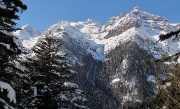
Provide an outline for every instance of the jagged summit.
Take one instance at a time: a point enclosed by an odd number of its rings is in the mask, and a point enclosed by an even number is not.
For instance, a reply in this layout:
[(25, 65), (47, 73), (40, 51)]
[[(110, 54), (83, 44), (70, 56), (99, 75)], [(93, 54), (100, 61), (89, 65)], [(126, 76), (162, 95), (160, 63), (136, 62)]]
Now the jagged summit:
[(130, 16), (136, 19), (137, 20), (142, 19), (143, 20), (147, 20), (160, 21), (164, 21), (168, 22), (166, 18), (153, 14), (151, 14), (148, 12), (144, 11), (137, 6), (133, 8), (133, 10), (129, 13), (129, 17)]
[(21, 28), (23, 30), (18, 30), (12, 34), (16, 35), (14, 36), (18, 36), (21, 40), (29, 40), (31, 38), (36, 37), (41, 35), (41, 33), (37, 30), (33, 28), (28, 24), (26, 25)]
[[(106, 48), (110, 48), (114, 47), (114, 45), (110, 43), (122, 42), (127, 41), (129, 40), (137, 43), (141, 48), (142, 49), (149, 51), (151, 51), (153, 55), (157, 58), (159, 58), (163, 55), (169, 55), (177, 52), (180, 51), (180, 49), (178, 46), (180, 43), (177, 41), (173, 43), (171, 43), (171, 41), (162, 42), (158, 42), (158, 37), (160, 34), (164, 34), (169, 32), (172, 31), (177, 30), (180, 26), (179, 24), (172, 24), (167, 21), (164, 17), (161, 17), (157, 15), (151, 14), (147, 12), (144, 11), (138, 7), (134, 7), (132, 11), (121, 18), (118, 16), (112, 17), (109, 22), (105, 25), (104, 32), (108, 33), (103, 37), (107, 40), (110, 40), (108, 44), (106, 44)], [(156, 48), (161, 48), (158, 50), (154, 49)], [(122, 35), (125, 34), (126, 32), (126, 35)], [(169, 47), (168, 49), (166, 48)]]
[(100, 24), (100, 23), (96, 21), (91, 18), (89, 18), (84, 22), (89, 23), (95, 23)]
[(133, 10), (138, 9), (136, 10), (141, 10), (139, 6), (135, 6), (133, 9)]
[[(59, 23), (53, 25), (42, 34), (45, 35), (53, 35), (63, 40), (76, 40), (74, 41), (80, 45), (78, 46), (83, 46), (83, 48), (86, 48), (87, 52), (90, 53), (97, 59), (103, 60), (102, 55), (99, 53), (103, 53), (103, 49), (105, 54), (106, 53), (110, 51), (120, 44), (120, 42), (133, 41), (135, 41), (139, 46), (148, 51), (148, 50), (153, 52), (154, 55), (155, 53), (157, 58), (158, 57), (162, 54), (157, 55), (154, 49), (154, 47), (159, 48), (161, 48), (162, 53), (167, 54), (172, 54), (174, 49), (175, 52), (176, 51), (180, 48), (172, 48), (168, 42), (165, 44), (160, 42), (157, 44), (154, 43), (158, 41), (158, 35), (166, 33), (175, 30), (180, 27), (180, 25), (168, 23), (168, 21), (164, 18), (144, 11), (137, 6), (133, 8), (131, 12), (127, 14), (122, 17), (118, 16), (114, 16), (109, 20), (107, 24), (103, 25), (102, 25), (98, 22), (90, 18), (85, 21), (73, 22), (64, 21), (60, 21)], [(25, 25), (25, 26), (21, 28), (24, 29), (13, 34), (17, 35), (15, 36), (20, 36), (23, 40), (27, 40), (30, 37), (32, 37), (40, 34), (28, 25)], [(148, 40), (153, 44), (145, 43), (144, 43), (139, 39), (144, 40)], [(168, 51), (165, 46), (167, 46), (167, 45), (170, 47)], [(175, 45), (179, 44), (178, 43), (177, 41)], [(102, 51), (100, 52), (95, 52), (97, 51)], [(101, 57), (96, 57), (99, 56)]]
[(93, 22), (95, 21), (91, 18), (89, 18), (88, 17), (87, 22)]
[(32, 28), (29, 24), (27, 24), (23, 26), (22, 25), (21, 29)]
[(142, 10), (137, 6), (135, 6), (129, 14), (131, 17), (135, 17), (138, 16), (139, 17), (144, 16), (148, 16), (150, 14)]
[(135, 12), (139, 11), (143, 11), (139, 8), (141, 7), (135, 6), (132, 11), (137, 11)]
[(25, 48), (30, 49), (36, 44), (38, 39), (41, 35), (41, 34), (42, 33), (37, 30), (33, 28), (28, 24), (20, 28), (23, 30), (17, 30), (16, 32), (12, 33), (19, 38), (19, 40)]

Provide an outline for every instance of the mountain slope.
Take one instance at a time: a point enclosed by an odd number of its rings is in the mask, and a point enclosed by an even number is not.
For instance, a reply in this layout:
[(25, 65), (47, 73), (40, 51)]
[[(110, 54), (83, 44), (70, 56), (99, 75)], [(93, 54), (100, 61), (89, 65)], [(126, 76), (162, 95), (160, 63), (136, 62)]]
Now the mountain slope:
[[(156, 66), (151, 65), (147, 65), (142, 61), (154, 58), (160, 58), (166, 55), (171, 55), (175, 53), (180, 52), (180, 41), (176, 39), (159, 42), (158, 36), (180, 28), (180, 24), (173, 24), (168, 22), (165, 18), (145, 12), (138, 7), (134, 7), (130, 13), (119, 16), (115, 16), (110, 19), (106, 25), (102, 25), (99, 23), (91, 19), (83, 22), (74, 22), (62, 21), (58, 23), (53, 25), (48, 29), (40, 36), (35, 37), (28, 40), (23, 40), (26, 42), (22, 44), (29, 49), (35, 46), (37, 42), (41, 40), (42, 37), (49, 36), (58, 38), (62, 46), (61, 51), (65, 52), (69, 54), (69, 59), (74, 63), (74, 68), (78, 73), (74, 80), (85, 92), (89, 101), (88, 106), (93, 109), (131, 108), (140, 109), (138, 104), (142, 102), (145, 98), (155, 94), (155, 87), (153, 83), (148, 78), (155, 75), (155, 71), (161, 68), (156, 68)], [(23, 34), (29, 34), (28, 32)], [(19, 35), (15, 34), (17, 36)]]
[[(43, 35), (52, 35), (58, 37), (62, 39), (65, 38), (64, 36), (68, 35), (68, 38), (72, 38), (73, 39), (78, 43), (86, 49), (88, 53), (92, 54), (95, 59), (99, 60), (104, 61), (104, 57), (103, 54), (106, 53), (117, 46), (119, 42), (123, 42), (128, 41), (130, 40), (135, 42), (143, 49), (152, 52), (156, 58), (160, 58), (162, 54), (163, 55), (170, 55), (180, 51), (180, 43), (178, 40), (174, 40), (173, 44), (171, 41), (166, 41), (162, 42), (158, 41), (158, 37), (160, 34), (164, 34), (177, 29), (180, 28), (180, 24), (172, 24), (168, 22), (165, 18), (142, 11), (139, 7), (135, 6), (131, 12), (123, 16), (116, 16), (112, 17), (106, 25), (102, 25), (99, 23), (91, 19), (87, 19), (87, 21), (81, 22), (74, 22), (62, 21), (52, 26), (43, 33)], [(22, 27), (22, 30), (16, 31), (14, 35), (19, 37), (22, 41), (27, 40), (26, 42), (31, 39), (35, 37), (39, 36), (42, 34), (40, 32), (34, 29), (32, 29), (29, 25), (25, 25), (27, 26)], [(147, 42), (146, 44), (140, 42), (145, 39)], [(153, 48), (157, 48), (161, 49), (160, 53), (157, 52), (160, 52), (156, 50)], [(22, 45), (26, 46), (26, 44)], [(139, 37), (134, 37), (137, 36)]]
[(21, 28), (23, 30), (18, 30), (13, 33), (13, 35), (17, 36), (19, 39), (19, 40), (25, 48), (30, 49), (37, 43), (38, 36), (42, 35), (41, 34), (39, 31), (33, 28), (29, 25), (26, 25)]
[(14, 36), (18, 36), (19, 39), (24, 40), (30, 40), (28, 39), (36, 37), (42, 34), (37, 30), (33, 28), (29, 25), (26, 25), (21, 28), (23, 30), (18, 30), (12, 34), (16, 35)]
[[(105, 38), (102, 42), (106, 41), (107, 42), (106, 45), (107, 47), (111, 46), (113, 42), (120, 42), (118, 41), (124, 42), (124, 40), (130, 40), (135, 42), (143, 49), (149, 51), (151, 51), (154, 55), (157, 58), (162, 57), (160, 56), (164, 54), (169, 55), (179, 51), (179, 44), (180, 44), (177, 40), (172, 43), (171, 41), (166, 41), (162, 42), (158, 41), (158, 37), (160, 34), (164, 34), (178, 29), (179, 27), (180, 29), (180, 24), (174, 24), (168, 23), (168, 21), (166, 19), (159, 16), (150, 14), (141, 10), (139, 7), (135, 7), (130, 13), (125, 15), (125, 16), (120, 18), (120, 17), (117, 16), (112, 18), (108, 23), (105, 27), (103, 31), (107, 33), (104, 37)], [(158, 48), (162, 49), (162, 53), (157, 56), (157, 54), (159, 51), (152, 49), (154, 48)], [(141, 40), (146, 40), (147, 43), (143, 42), (141, 44), (140, 40), (143, 39)], [(119, 44), (115, 44), (114, 46), (118, 45)], [(126, 35), (122, 35), (125, 33), (126, 33)], [(168, 47), (170, 49), (167, 49), (167, 45)], [(112, 24), (112, 20), (114, 21)]]

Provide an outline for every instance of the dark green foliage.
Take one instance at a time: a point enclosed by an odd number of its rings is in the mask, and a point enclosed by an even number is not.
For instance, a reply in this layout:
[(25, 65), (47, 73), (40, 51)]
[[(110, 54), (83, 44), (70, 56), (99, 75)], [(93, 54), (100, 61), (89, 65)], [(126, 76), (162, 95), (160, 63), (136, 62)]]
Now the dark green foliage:
[[(24, 92), (23, 88), (26, 88), (28, 77), (23, 70), (20, 69), (20, 65), (17, 58), (18, 58), (18, 56), (21, 52), (21, 48), (18, 43), (17, 38), (10, 33), (11, 32), (17, 29), (15, 26), (16, 26), (16, 24), (14, 20), (19, 20), (18, 12), (24, 12), (22, 11), (26, 10), (27, 6), (23, 4), (21, 0), (1, 0), (0, 3), (0, 81), (6, 82), (7, 83), (13, 87), (15, 89), (17, 98), (17, 105), (20, 105), (21, 100), (23, 100), (23, 99), (26, 94), (25, 95), (21, 92)], [(7, 97), (5, 98), (6, 97), (2, 98), (10, 105), (12, 106), (12, 105)], [(4, 91), (0, 94), (6, 96), (6, 91)]]
[[(176, 39), (179, 39), (180, 37), (179, 38), (180, 29), (178, 29), (178, 30), (170, 32), (170, 33), (160, 35), (159, 38), (160, 41), (163, 41), (169, 39), (174, 36), (175, 36)], [(165, 57), (161, 59), (158, 59), (152, 61), (154, 62), (159, 62), (172, 61), (177, 61), (177, 60), (180, 55), (180, 51), (179, 53), (177, 53), (173, 55)]]
[[(174, 36), (175, 36), (176, 39), (179, 39), (180, 37), (179, 38), (180, 29), (178, 29), (178, 30), (170, 32), (170, 33), (160, 35), (159, 38), (160, 41), (163, 41), (169, 39)], [(178, 57), (180, 56), (180, 52), (178, 53), (177, 53), (173, 55), (165, 57), (161, 59), (154, 60), (154, 62), (159, 62), (172, 61), (177, 61)]]
[[(163, 67), (164, 65), (163, 63), (167, 61), (172, 62), (174, 62), (170, 64), (171, 67), (169, 71), (169, 66), (164, 67), (162, 71), (157, 71), (156, 78), (157, 91), (158, 93), (154, 96), (150, 98), (143, 102), (143, 106), (149, 106), (150, 109), (162, 109), (160, 108), (167, 109), (179, 109), (180, 107), (180, 85), (179, 87), (180, 79), (180, 65), (177, 61), (180, 55), (180, 53), (176, 53), (176, 54), (169, 56), (167, 56), (161, 59), (155, 59), (148, 62), (153, 63), (154, 63), (156, 66), (158, 62), (161, 66), (159, 68)], [(159, 37), (160, 41), (163, 41), (170, 38), (174, 36), (177, 38), (179, 38), (178, 34), (180, 33), (180, 28), (179, 30), (172, 32), (169, 33), (164, 35), (160, 35)], [(169, 72), (166, 72), (167, 71)]]
[(169, 33), (160, 35), (159, 38), (160, 41), (163, 41), (172, 37), (173, 36), (177, 37), (176, 38), (180, 37), (177, 35), (180, 33), (180, 29), (176, 30), (178, 31), (173, 31)]
[(97, 79), (101, 77), (99, 75), (98, 77), (98, 72), (99, 72), (102, 66), (101, 66), (103, 62), (101, 61), (95, 60), (90, 53), (88, 53), (85, 47), (83, 47), (80, 43), (82, 42), (77, 42), (77, 40), (73, 38), (68, 36), (68, 33), (65, 32), (63, 36), (63, 38), (66, 38), (66, 40), (59, 40), (67, 50), (68, 48), (74, 56), (78, 58), (77, 59), (83, 64), (79, 64), (78, 60), (73, 67), (74, 70), (80, 72), (76, 75), (74, 76), (73, 81), (79, 85), (83, 90), (86, 95), (86, 97), (88, 100), (87, 106), (91, 109), (113, 109), (114, 100), (112, 96), (106, 95), (106, 90), (103, 90), (99, 88), (96, 84), (102, 84), (97, 82)]
[(50, 37), (45, 37), (39, 42), (34, 50), (33, 50), (35, 54), (33, 57), (27, 59), (26, 65), (30, 73), (30, 75), (32, 82), (32, 86), (38, 91), (34, 90), (34, 97), (33, 95), (31, 99), (31, 102), (29, 103), (30, 107), (35, 107), (38, 109), (56, 109), (61, 107), (62, 108), (81, 108), (79, 107), (85, 108), (83, 105), (82, 107), (80, 103), (86, 100), (83, 96), (81, 90), (79, 90), (77, 85), (73, 83), (67, 82), (66, 81), (70, 79), (75, 73), (74, 71), (70, 69), (71, 67), (70, 63), (66, 61), (66, 55), (59, 52), (60, 46), (58, 40), (54, 38)]
[(145, 63), (148, 64), (154, 63), (154, 64), (162, 62), (171, 61), (177, 61), (179, 56), (180, 56), (180, 52), (177, 53), (173, 55), (164, 57), (160, 59), (157, 59), (145, 60)]
[(4, 8), (0, 7), (0, 30), (13, 31), (17, 29), (15, 26), (16, 26), (16, 22), (15, 24), (14, 20), (19, 20), (19, 16), (16, 14), (23, 11), (27, 9), (27, 6), (24, 4), (23, 3), (21, 0), (1, 0), (0, 3), (0, 5), (6, 7)]
[[(147, 83), (147, 79), (148, 75), (153, 75), (154, 73), (154, 67), (152, 64), (148, 66), (143, 62), (143, 60), (147, 60), (153, 57), (150, 53), (149, 55), (145, 50), (140, 49), (138, 45), (135, 43), (129, 41), (121, 44), (121, 43), (107, 54), (106, 57), (106, 62), (104, 68), (101, 73), (100, 75), (103, 75), (102, 77), (104, 80), (102, 84), (106, 84), (107, 80), (110, 84), (110, 90), (112, 95), (117, 101), (117, 108), (120, 109), (147, 109), (145, 108), (140, 108), (141, 101), (154, 94), (153, 89), (154, 86), (148, 82)], [(117, 78), (119, 78), (122, 80), (112, 83), (110, 82)], [(105, 80), (103, 77), (107, 76), (106, 75), (109, 76)], [(129, 99), (125, 98), (128, 94)], [(138, 91), (135, 95), (134, 91)], [(128, 83), (130, 84), (125, 84)]]
[[(158, 74), (156, 77), (156, 85), (158, 86), (157, 90), (157, 94), (148, 98), (145, 100), (143, 102), (140, 106), (144, 108), (153, 109), (179, 109), (180, 107), (180, 89), (179, 85), (180, 81), (180, 68), (179, 70), (180, 64), (175, 64), (173, 68), (171, 70), (172, 74), (168, 75), (167, 74), (165, 79), (162, 79), (162, 74)], [(166, 67), (167, 69), (167, 66)]]
[[(27, 7), (20, 1), (22, 0), (1, 0), (0, 3), (0, 5), (2, 5), (6, 7), (4, 10), (1, 6), (0, 9), (0, 31), (1, 29), (0, 34), (0, 75), (4, 77), (5, 79), (4, 75), (6, 75), (5, 68), (6, 70), (7, 66), (15, 67), (12, 62), (11, 64), (9, 61), (13, 62), (12, 61), (17, 58), (17, 54), (18, 56), (21, 52), (21, 49), (18, 44), (17, 42), (17, 38), (11, 34), (6, 31), (12, 31), (16, 29), (15, 27), (16, 23), (15, 24), (13, 20), (17, 20), (19, 19), (19, 15), (18, 17), (17, 12), (25, 10)], [(3, 30), (5, 31), (2, 31)]]
[(173, 67), (170, 72), (172, 73), (170, 75), (166, 75), (168, 76), (163, 80), (159, 77), (160, 78), (156, 78), (158, 89), (158, 94), (159, 95), (155, 96), (154, 102), (156, 102), (156, 105), (162, 108), (162, 107), (166, 107), (166, 109), (176, 109), (180, 108), (180, 90), (179, 92), (180, 88), (179, 84), (180, 82), (180, 64), (178, 63), (176, 64), (174, 64)]

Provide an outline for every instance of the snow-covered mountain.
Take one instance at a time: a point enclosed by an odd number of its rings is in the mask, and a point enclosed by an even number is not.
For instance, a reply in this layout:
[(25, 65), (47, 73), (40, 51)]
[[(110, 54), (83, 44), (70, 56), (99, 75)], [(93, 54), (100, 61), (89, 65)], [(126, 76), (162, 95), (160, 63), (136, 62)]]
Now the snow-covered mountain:
[[(43, 33), (41, 34), (33, 29), (28, 29), (31, 28), (27, 26), (23, 27), (21, 31), (17, 31), (14, 35), (18, 36), (22, 40), (23, 44), (26, 48), (30, 49), (35, 46), (40, 39), (45, 36), (58, 37), (63, 46), (61, 51), (68, 53), (72, 62), (76, 65), (75, 69), (79, 72), (76, 82), (80, 84), (84, 89), (88, 97), (92, 102), (88, 105), (93, 109), (101, 108), (106, 109), (116, 108), (119, 106), (126, 105), (127, 102), (141, 102), (145, 98), (153, 93), (153, 85), (149, 81), (149, 77), (153, 77), (155, 68), (153, 67), (149, 67), (141, 61), (152, 58), (160, 58), (166, 55), (171, 55), (175, 53), (180, 52), (180, 41), (177, 39), (171, 39), (161, 42), (159, 40), (158, 36), (169, 32), (174, 31), (180, 28), (180, 24), (178, 22), (177, 24), (169, 23), (168, 20), (160, 16), (151, 14), (142, 10), (138, 7), (134, 7), (130, 13), (112, 17), (105, 25), (102, 25), (98, 22), (91, 19), (87, 19), (87, 21), (75, 22), (61, 21), (53, 25)], [(106, 104), (108, 103), (107, 107), (100, 104)], [(95, 105), (100, 107), (92, 107)]]
[[(87, 50), (87, 52), (92, 54), (95, 59), (104, 61), (104, 57), (103, 54), (118, 46), (119, 42), (134, 41), (143, 49), (151, 52), (156, 58), (160, 58), (162, 54), (163, 55), (170, 55), (180, 51), (180, 43), (177, 39), (172, 42), (170, 41), (166, 41), (162, 42), (158, 41), (158, 37), (160, 34), (164, 34), (178, 29), (179, 27), (180, 29), (180, 25), (179, 23), (175, 24), (169, 23), (168, 20), (162, 17), (145, 12), (138, 7), (136, 5), (131, 12), (123, 16), (115, 16), (110, 19), (106, 25), (102, 25), (98, 22), (91, 19), (87, 19), (87, 21), (81, 22), (75, 22), (61, 21), (58, 23), (53, 25), (43, 33), (43, 35), (50, 34), (59, 38), (64, 39), (64, 34), (65, 32), (68, 36), (68, 37), (73, 39)], [(28, 25), (24, 25), (21, 30), (15, 32), (14, 35), (17, 36), (23, 41), (25, 40), (26, 43), (22, 42), (25, 47), (30, 47), (26, 45), (29, 43), (28, 42), (32, 42), (33, 38), (42, 35), (39, 31), (34, 29)], [(32, 45), (36, 43), (32, 43), (31, 46), (32, 48)]]
[(41, 37), (41, 33), (37, 30), (33, 28), (29, 25), (28, 24), (24, 26), (20, 29), (22, 30), (18, 30), (13, 33), (13, 35), (17, 36), (18, 37), (20, 42), (22, 42), (22, 44), (25, 48), (29, 49), (31, 48), (37, 43), (37, 39), (38, 39), (40, 35)]
[[(100, 41), (106, 45), (105, 51), (108, 51), (117, 46), (118, 46), (119, 42), (132, 41), (136, 42), (142, 49), (149, 51), (157, 58), (160, 58), (162, 54), (169, 55), (170, 55), (180, 50), (180, 43), (178, 40), (174, 40), (174, 42), (168, 41), (160, 42), (158, 38), (159, 35), (167, 33), (171, 31), (178, 30), (176, 29), (180, 28), (180, 24), (173, 24), (168, 22), (165, 18), (142, 11), (139, 7), (134, 7), (132, 11), (128, 14), (122, 17), (118, 16), (114, 17), (104, 26), (104, 30), (103, 31), (107, 33), (104, 37), (104, 40)], [(159, 48), (159, 50), (156, 49)]]
[(29, 25), (28, 24), (26, 25), (21, 28), (23, 30), (18, 30), (12, 34), (16, 35), (14, 36), (18, 36), (19, 39), (24, 40), (30, 40), (28, 39), (33, 38), (41, 35), (41, 33), (37, 30), (33, 28)]

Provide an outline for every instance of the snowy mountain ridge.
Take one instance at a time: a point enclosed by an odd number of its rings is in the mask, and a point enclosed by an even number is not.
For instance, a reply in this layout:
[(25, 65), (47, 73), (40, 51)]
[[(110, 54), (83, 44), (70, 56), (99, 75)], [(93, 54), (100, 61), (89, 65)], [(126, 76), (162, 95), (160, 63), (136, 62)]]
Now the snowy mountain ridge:
[[(68, 58), (72, 62), (74, 66), (74, 70), (78, 72), (74, 80), (78, 84), (82, 87), (84, 92), (87, 94), (87, 99), (90, 101), (88, 106), (92, 109), (128, 109), (129, 103), (134, 105), (135, 107), (137, 103), (143, 102), (144, 98), (149, 97), (154, 94), (154, 89), (153, 78), (155, 74), (155, 67), (146, 65), (143, 60), (147, 60), (153, 58), (160, 58), (164, 56), (171, 55), (175, 53), (180, 52), (180, 41), (177, 39), (171, 39), (161, 42), (160, 43), (158, 35), (174, 31), (180, 28), (180, 24), (173, 24), (168, 22), (165, 18), (145, 12), (138, 7), (134, 7), (130, 13), (126, 14), (121, 13), (120, 16), (114, 16), (104, 25), (102, 25), (96, 21), (89, 19), (86, 21), (75, 22), (61, 21), (53, 25), (40, 35), (36, 32), (30, 31), (25, 31), (25, 33), (22, 33), (22, 41), (24, 46), (29, 50), (36, 46), (37, 42), (41, 41), (42, 37), (49, 36), (57, 38), (62, 45), (61, 47), (61, 51), (67, 53), (69, 57)], [(20, 34), (13, 34), (19, 38)], [(33, 55), (32, 51), (28, 56), (32, 56)], [(132, 109), (140, 109), (138, 106)], [(25, 29), (19, 30), (24, 31)], [(158, 66), (158, 71), (160, 69)], [(101, 104), (106, 104), (106, 106)]]
[(91, 19), (86, 20), (88, 21), (82, 22), (76, 22), (78, 23), (72, 22), (62, 21), (56, 24), (55, 24), (48, 29), (43, 33), (43, 37), (44, 36), (48, 35), (58, 37), (62, 40), (65, 40), (65, 43), (68, 43), (68, 39), (70, 44), (73, 39), (78, 45), (78, 46), (82, 46), (82, 48), (85, 48), (87, 52), (88, 53), (92, 54), (93, 57), (98, 60), (104, 60), (104, 55), (103, 50), (104, 52), (104, 46), (102, 44), (98, 44), (95, 42), (94, 41), (94, 36), (93, 38), (92, 34), (96, 34), (100, 32), (100, 27), (101, 27), (99, 23), (97, 23)]
[[(120, 40), (125, 39), (127, 39), (133, 41), (132, 39), (132, 36), (135, 40), (134, 41), (137, 42), (138, 45), (145, 50), (147, 50), (151, 51), (156, 58), (160, 58), (162, 54), (169, 55), (170, 55), (180, 50), (180, 44), (177, 40), (172, 43), (170, 40), (168, 41), (159, 42), (158, 36), (161, 34), (163, 34), (167, 33), (171, 31), (178, 30), (176, 29), (180, 28), (180, 24), (174, 24), (168, 23), (168, 22), (165, 18), (155, 15), (142, 11), (139, 7), (135, 7), (130, 13), (125, 15), (125, 16), (120, 18), (120, 17), (117, 16), (112, 18), (106, 26), (105, 24), (105, 30), (103, 31), (108, 31), (108, 33), (105, 37), (105, 40), (108, 39), (107, 43), (105, 45), (109, 46), (113, 44), (112, 43), (109, 39), (114, 40), (113, 42), (115, 42), (119, 40), (113, 38), (111, 39), (111, 37), (115, 37), (119, 38), (125, 32), (129, 31), (129, 33), (137, 33), (135, 34), (137, 35), (133, 34), (133, 36), (131, 34), (123, 36), (124, 38), (123, 38), (118, 41), (124, 42)], [(160, 51), (154, 50), (154, 48), (160, 48), (164, 49), (161, 51), (163, 52), (158, 55), (156, 53)], [(148, 43), (144, 42), (144, 40), (149, 41)], [(143, 39), (143, 42), (140, 42), (140, 39)], [(166, 48), (168, 45), (168, 49)], [(131, 28), (136, 28), (134, 29)]]
[(13, 35), (17, 36), (19, 40), (19, 42), (21, 42), (24, 47), (28, 49), (30, 49), (36, 44), (38, 39), (41, 35), (41, 33), (37, 30), (33, 28), (28, 24), (26, 25), (21, 28), (21, 30), (18, 30), (13, 33)]
[(19, 39), (24, 40), (30, 40), (28, 39), (36, 37), (42, 34), (37, 30), (33, 28), (28, 24), (26, 25), (21, 28), (23, 30), (19, 30), (13, 33), (16, 37), (17, 35)]
[(168, 22), (165, 18), (142, 11), (139, 7), (135, 6), (131, 12), (123, 16), (116, 16), (112, 17), (106, 25), (102, 25), (99, 23), (91, 19), (86, 20), (88, 21), (80, 22), (74, 22), (62, 21), (58, 23), (53, 25), (48, 29), (40, 36), (40, 33), (37, 31), (32, 29), (27, 25), (22, 28), (21, 32), (19, 31), (15, 32), (14, 35), (20, 37), (21, 41), (22, 39), (23, 45), (29, 49), (34, 46), (39, 38), (48, 35), (55, 36), (63, 40), (75, 40), (75, 43), (78, 43), (79, 46), (81, 46), (86, 49), (87, 53), (91, 53), (94, 58), (95, 59), (103, 61), (105, 60), (104, 55), (108, 53), (109, 51), (113, 49), (121, 43), (129, 41), (133, 41), (137, 43), (142, 49), (149, 51), (153, 54), (155, 58), (159, 58), (163, 55), (170, 55), (180, 51), (180, 43), (177, 39), (172, 42), (167, 40), (167, 41), (160, 42), (158, 41), (158, 37), (160, 34), (164, 34), (178, 29), (179, 27), (180, 29), (180, 24), (174, 24), (168, 23)]

